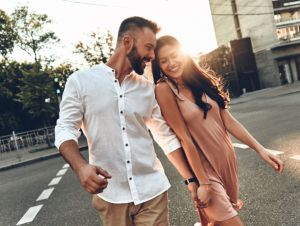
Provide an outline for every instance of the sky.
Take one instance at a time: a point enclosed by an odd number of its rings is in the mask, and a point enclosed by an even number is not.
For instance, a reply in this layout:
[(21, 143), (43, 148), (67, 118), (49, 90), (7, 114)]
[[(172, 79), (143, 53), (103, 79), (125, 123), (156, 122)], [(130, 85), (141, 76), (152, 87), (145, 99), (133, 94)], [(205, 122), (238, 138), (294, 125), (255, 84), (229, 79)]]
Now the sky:
[[(0, 0), (0, 8), (9, 14), (18, 6), (24, 5), (28, 5), (30, 11), (47, 14), (52, 21), (50, 29), (55, 32), (61, 41), (59, 45), (48, 50), (54, 53), (58, 61), (75, 62), (76, 58), (72, 52), (75, 50), (75, 44), (79, 41), (87, 41), (89, 35), (93, 32), (104, 32), (108, 30), (116, 37), (118, 28), (122, 20), (130, 16), (141, 16), (154, 21), (160, 25), (161, 31), (157, 36), (166, 35), (166, 34), (175, 36), (181, 43), (184, 50), (192, 56), (196, 56), (199, 52), (206, 53), (217, 47), (208, 0), (188, 0), (184, 1), (180, 0), (118, 0)], [(27, 58), (25, 54), (19, 52), (14, 54), (14, 58), (19, 59)]]

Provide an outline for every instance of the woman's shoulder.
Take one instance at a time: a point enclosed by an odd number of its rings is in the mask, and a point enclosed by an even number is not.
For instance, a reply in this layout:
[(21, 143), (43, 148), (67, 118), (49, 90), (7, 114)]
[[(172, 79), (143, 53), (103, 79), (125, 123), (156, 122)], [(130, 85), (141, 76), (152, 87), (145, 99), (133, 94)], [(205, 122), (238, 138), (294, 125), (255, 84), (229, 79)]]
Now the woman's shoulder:
[(170, 87), (165, 78), (160, 78), (157, 82), (155, 86), (155, 90), (156, 92), (160, 92), (164, 93), (170, 91), (171, 91)]

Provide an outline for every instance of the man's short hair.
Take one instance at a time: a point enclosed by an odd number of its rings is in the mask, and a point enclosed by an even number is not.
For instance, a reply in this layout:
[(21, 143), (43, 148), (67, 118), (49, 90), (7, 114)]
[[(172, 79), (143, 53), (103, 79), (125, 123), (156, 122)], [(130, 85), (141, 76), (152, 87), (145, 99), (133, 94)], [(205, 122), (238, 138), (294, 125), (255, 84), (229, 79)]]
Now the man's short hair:
[(118, 35), (118, 41), (120, 40), (127, 31), (133, 31), (138, 28), (139, 29), (148, 28), (152, 30), (154, 34), (157, 34), (160, 30), (160, 29), (156, 23), (147, 19), (140, 17), (136, 16), (134, 17), (130, 17), (122, 21), (122, 22), (119, 28)]

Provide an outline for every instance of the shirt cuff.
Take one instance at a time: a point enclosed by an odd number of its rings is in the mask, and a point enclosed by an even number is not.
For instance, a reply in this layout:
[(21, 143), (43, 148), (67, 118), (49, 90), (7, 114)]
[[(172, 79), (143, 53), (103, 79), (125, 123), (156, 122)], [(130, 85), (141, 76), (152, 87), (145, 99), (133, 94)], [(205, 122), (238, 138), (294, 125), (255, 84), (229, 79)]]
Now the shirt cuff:
[(170, 140), (166, 143), (162, 145), (162, 148), (165, 154), (166, 155), (167, 155), (176, 150), (182, 147), (181, 146), (181, 145), (178, 139), (175, 137), (174, 139)]
[(74, 140), (78, 145), (78, 136), (74, 134), (64, 131), (62, 131), (56, 135), (55, 136), (55, 145), (58, 150), (59, 150), (60, 145), (64, 142), (70, 140)]

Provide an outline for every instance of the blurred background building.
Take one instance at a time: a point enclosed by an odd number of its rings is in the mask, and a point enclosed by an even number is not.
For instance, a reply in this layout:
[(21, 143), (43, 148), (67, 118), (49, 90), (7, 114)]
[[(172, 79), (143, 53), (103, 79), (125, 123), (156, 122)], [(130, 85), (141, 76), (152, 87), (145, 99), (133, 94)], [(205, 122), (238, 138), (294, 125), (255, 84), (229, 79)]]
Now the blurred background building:
[[(260, 0), (209, 0), (216, 37), (219, 48), (201, 57), (203, 62), (205, 61), (210, 64), (209, 55), (216, 55), (216, 51), (223, 51), (224, 47), (229, 49), (230, 54), (226, 56), (230, 58), (232, 72), (226, 71), (224, 75), (223, 71), (217, 70), (217, 73), (226, 76), (232, 93), (239, 95), (245, 92), (250, 92), (258, 89), (276, 86), (295, 82), (300, 80), (300, 1), (282, 1)], [(221, 67), (212, 65), (212, 69)]]

